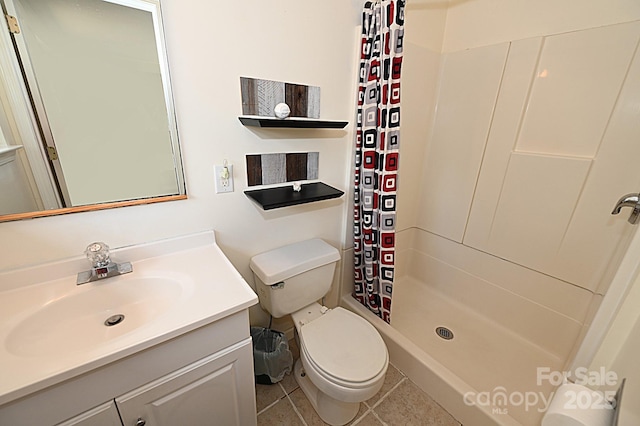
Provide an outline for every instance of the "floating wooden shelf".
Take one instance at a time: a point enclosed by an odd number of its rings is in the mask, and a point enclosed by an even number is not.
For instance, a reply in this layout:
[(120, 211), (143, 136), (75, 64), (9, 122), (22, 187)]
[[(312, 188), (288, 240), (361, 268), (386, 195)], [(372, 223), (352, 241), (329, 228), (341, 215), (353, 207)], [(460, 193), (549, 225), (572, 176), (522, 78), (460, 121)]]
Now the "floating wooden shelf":
[(271, 188), (244, 191), (245, 194), (259, 204), (264, 210), (268, 210), (290, 206), (325, 200), (341, 197), (345, 193), (321, 182), (302, 184), (302, 189), (298, 192), (294, 191), (291, 184), (286, 186)]
[(248, 126), (266, 128), (309, 128), (342, 129), (349, 123), (347, 121), (325, 120), (292, 117), (284, 119), (273, 118), (269, 117), (251, 116), (240, 116), (239, 119), (243, 125)]

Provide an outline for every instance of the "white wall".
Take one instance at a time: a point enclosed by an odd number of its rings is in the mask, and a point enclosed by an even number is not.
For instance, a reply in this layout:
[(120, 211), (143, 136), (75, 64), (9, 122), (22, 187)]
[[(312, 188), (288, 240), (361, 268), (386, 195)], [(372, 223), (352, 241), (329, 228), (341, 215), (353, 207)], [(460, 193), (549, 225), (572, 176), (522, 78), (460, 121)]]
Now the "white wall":
[[(242, 3), (187, 0), (162, 0), (167, 44), (189, 200), (5, 223), (0, 223), (0, 270), (77, 255), (92, 241), (104, 239), (112, 248), (215, 228), (218, 243), (244, 277), (251, 282), (252, 278), (248, 265), (251, 256), (279, 245), (318, 236), (340, 247), (346, 198), (264, 212), (253, 204), (242, 192), (246, 187), (245, 153), (320, 151), (319, 180), (343, 190), (350, 181), (349, 171), (355, 97), (355, 30), (360, 12), (338, 0), (327, 0), (321, 4), (291, 0), (260, 1), (249, 0)], [(351, 120), (345, 131), (267, 130), (261, 131), (243, 127), (237, 118), (241, 113), (239, 76), (248, 76), (321, 86), (321, 118)], [(228, 194), (214, 194), (213, 164), (222, 164), (225, 159), (234, 166), (235, 192)]]

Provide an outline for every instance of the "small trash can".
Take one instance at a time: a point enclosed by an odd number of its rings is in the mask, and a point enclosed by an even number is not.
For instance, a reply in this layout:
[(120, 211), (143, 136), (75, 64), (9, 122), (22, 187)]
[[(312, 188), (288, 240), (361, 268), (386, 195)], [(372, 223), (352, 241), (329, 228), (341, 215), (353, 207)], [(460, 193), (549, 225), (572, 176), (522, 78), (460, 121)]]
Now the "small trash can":
[(259, 384), (274, 384), (282, 380), (285, 374), (289, 374), (292, 370), (293, 361), (293, 357), (289, 347), (288, 342), (283, 332), (261, 327), (251, 327), (250, 331), (252, 339), (253, 345), (254, 368), (255, 382)]

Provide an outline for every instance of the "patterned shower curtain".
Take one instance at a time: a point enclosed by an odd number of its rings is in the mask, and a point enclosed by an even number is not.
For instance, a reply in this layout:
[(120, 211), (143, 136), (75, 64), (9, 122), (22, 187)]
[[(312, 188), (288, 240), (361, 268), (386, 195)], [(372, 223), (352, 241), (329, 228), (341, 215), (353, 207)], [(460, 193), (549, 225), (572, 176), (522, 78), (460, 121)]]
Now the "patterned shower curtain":
[(404, 30), (404, 0), (380, 0), (365, 3), (363, 14), (359, 75), (356, 140), (354, 219), (354, 248), (355, 278), (354, 297), (361, 303), (384, 320), (390, 322), (392, 292), (394, 276), (395, 252), (396, 193), (398, 175), (398, 151), (400, 139), (400, 84)]

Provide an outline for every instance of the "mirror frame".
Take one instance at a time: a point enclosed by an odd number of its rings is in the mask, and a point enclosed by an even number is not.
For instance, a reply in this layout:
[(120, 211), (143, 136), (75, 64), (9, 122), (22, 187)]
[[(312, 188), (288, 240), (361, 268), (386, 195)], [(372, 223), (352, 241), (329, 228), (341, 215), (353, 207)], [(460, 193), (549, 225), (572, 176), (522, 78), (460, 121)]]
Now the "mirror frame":
[[(163, 88), (172, 149), (179, 193), (174, 195), (152, 197), (101, 203), (72, 207), (49, 209), (20, 213), (0, 215), (0, 223), (4, 222), (73, 213), (94, 211), (115, 208), (181, 200), (187, 199), (185, 179), (172, 89), (170, 81), (169, 63), (167, 55), (162, 13), (159, 0), (102, 0), (107, 2), (146, 11), (152, 14), (157, 53), (161, 71), (161, 77)], [(35, 139), (40, 146), (42, 156), (44, 148), (42, 138), (30, 99), (28, 90), (22, 74), (22, 70), (13, 43), (22, 42), (15, 39), (9, 30), (8, 24), (5, 19), (0, 19), (0, 63), (7, 68), (2, 74), (9, 104), (14, 116), (18, 135), (21, 140), (28, 138)], [(3, 1), (3, 10), (7, 6)], [(11, 14), (11, 10), (3, 12)]]
[(150, 204), (172, 201), (185, 200), (188, 198), (186, 194), (182, 195), (175, 195), (142, 199), (106, 203), (66, 208), (45, 210), (32, 212), (4, 215), (0, 215), (0, 222), (6, 222), (25, 219), (54, 216), (73, 213), (85, 212), (102, 210), (130, 206)]

